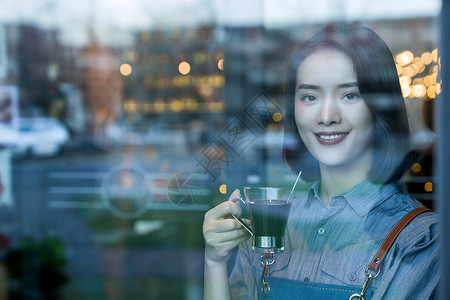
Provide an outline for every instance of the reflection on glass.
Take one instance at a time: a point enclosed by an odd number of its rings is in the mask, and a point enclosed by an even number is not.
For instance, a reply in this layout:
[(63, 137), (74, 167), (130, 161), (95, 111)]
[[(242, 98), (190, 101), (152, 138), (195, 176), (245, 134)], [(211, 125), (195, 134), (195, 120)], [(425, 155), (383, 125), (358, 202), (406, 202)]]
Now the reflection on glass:
[[(49, 4), (18, 0), (2, 5), (0, 28), (0, 260), (17, 251), (28, 251), (30, 261), (46, 253), (55, 253), (55, 260), (47, 261), (57, 274), (63, 273), (68, 279), (51, 288), (64, 299), (202, 299), (204, 242), (201, 231), (204, 213), (242, 184), (292, 184), (293, 179), (280, 154), (282, 141), (291, 139), (282, 132), (287, 113), (282, 109), (284, 102), (285, 58), (327, 22), (345, 16), (378, 28), (392, 49), (402, 91), (412, 122), (416, 151), (413, 156), (414, 165), (405, 175), (402, 185), (418, 199), (431, 206), (434, 202), (433, 178), (434, 158), (431, 150), (434, 142), (433, 106), (442, 89), (437, 34), (438, 0), (419, 7), (414, 16), (392, 10), (392, 17), (357, 6), (329, 10), (331, 1), (325, 1), (319, 16), (301, 1), (288, 1), (274, 10), (269, 2), (251, 8), (252, 18), (240, 14), (249, 11), (246, 4), (197, 3), (192, 5), (175, 1), (162, 5), (158, 2), (133, 0), (126, 3), (97, 1), (93, 4), (82, 1), (70, 6), (56, 0)], [(20, 266), (27, 277), (19, 278), (10, 274), (10, 290), (26, 281), (33, 286), (16, 292), (23, 298), (42, 292), (40, 267), (33, 268), (19, 260), (9, 266)], [(0, 269), (11, 272), (2, 259)], [(271, 15), (258, 13), (271, 10)], [(369, 22), (364, 19), (374, 12)], [(25, 126), (28, 121), (36, 125)]]

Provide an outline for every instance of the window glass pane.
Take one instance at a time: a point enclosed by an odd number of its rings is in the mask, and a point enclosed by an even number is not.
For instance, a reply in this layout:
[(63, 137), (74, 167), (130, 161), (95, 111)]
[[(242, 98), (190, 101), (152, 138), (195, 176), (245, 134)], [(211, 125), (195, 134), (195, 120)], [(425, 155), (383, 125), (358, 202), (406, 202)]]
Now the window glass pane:
[[(390, 48), (405, 105), (411, 139), (410, 164), (399, 176), (400, 188), (431, 209), (436, 209), (434, 147), (436, 139), (434, 108), (442, 89), (438, 19), (442, 1), (314, 1), (238, 1), (176, 0), (164, 1), (35, 1), (17, 0), (0, 4), (0, 283), (0, 299), (8, 294), (10, 299), (77, 299), (203, 299), (205, 243), (202, 228), (206, 212), (228, 199), (233, 191), (248, 186), (271, 186), (289, 188), (296, 182), (299, 168), (291, 168), (284, 157), (287, 151), (296, 149), (302, 126), (298, 120), (294, 132), (284, 131), (289, 119), (294, 120), (299, 112), (288, 101), (299, 101), (300, 92), (288, 89), (289, 63), (296, 50), (328, 24), (362, 25), (374, 31)], [(329, 145), (361, 129), (350, 122), (325, 134), (315, 131), (315, 138), (307, 148), (313, 153), (314, 143)], [(351, 92), (339, 96), (340, 106), (328, 106), (338, 115), (347, 112), (358, 89), (353, 86)], [(378, 57), (367, 57), (367, 62), (355, 68), (375, 78)], [(306, 179), (315, 177), (308, 165), (300, 165), (303, 173), (297, 190), (310, 187)], [(386, 102), (379, 114), (396, 119), (391, 104)], [(305, 100), (320, 99), (314, 87)], [(300, 119), (318, 120), (312, 110)], [(236, 258), (236, 248), (228, 263), (229, 273)], [(311, 82), (296, 82), (296, 89), (299, 84), (319, 85), (313, 77)], [(342, 156), (329, 164), (344, 164)], [(324, 163), (331, 156), (320, 150)], [(325, 89), (320, 91), (325, 100), (329, 95)], [(372, 109), (366, 119), (377, 117)], [(355, 141), (352, 147), (356, 149), (362, 144)], [(327, 234), (326, 228), (319, 227), (321, 234)], [(365, 82), (369, 90), (374, 82)]]

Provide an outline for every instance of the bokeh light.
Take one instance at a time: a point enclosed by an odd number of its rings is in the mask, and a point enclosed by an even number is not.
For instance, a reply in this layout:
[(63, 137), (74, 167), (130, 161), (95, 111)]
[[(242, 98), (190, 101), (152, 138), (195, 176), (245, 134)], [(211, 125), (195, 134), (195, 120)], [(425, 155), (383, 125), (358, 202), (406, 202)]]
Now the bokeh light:
[(426, 86), (422, 84), (412, 85), (412, 95), (417, 98), (421, 98), (424, 97), (427, 91)]
[(440, 94), (442, 90), (441, 87), (441, 83), (437, 83), (435, 87), (435, 92), (436, 94)]
[(427, 96), (431, 98), (435, 98), (436, 97), (435, 88), (434, 86), (429, 86), (427, 89)]
[(189, 74), (189, 73), (191, 69), (191, 67), (189, 63), (185, 61), (184, 61), (180, 63), (178, 67), (179, 72), (184, 75)]
[(408, 66), (406, 67), (404, 67), (402, 71), (402, 75), (410, 77), (413, 77), (416, 73), (414, 69), (412, 67)]
[(431, 57), (434, 62), (437, 62), (438, 60), (438, 50), (437, 48), (435, 49), (431, 52)]
[(432, 192), (433, 190), (433, 186), (432, 182), (429, 182), (425, 183), (425, 184), (424, 188), (426, 192)]
[(412, 52), (407, 50), (402, 52), (396, 56), (396, 61), (400, 66), (404, 66), (408, 64), (413, 60), (414, 56)]
[(223, 194), (226, 194), (227, 192), (227, 186), (226, 184), (222, 184), (219, 188), (219, 192)]
[(280, 122), (282, 120), (282, 116), (281, 113), (277, 112), (275, 113), (274, 113), (272, 117), (273, 121), (278, 122)]
[(403, 86), (407, 86), (411, 84), (411, 77), (407, 76), (402, 76), (398, 79), (400, 80), (400, 85)]
[(421, 57), (423, 62), (425, 65), (429, 65), (432, 61), (432, 57), (430, 52), (424, 52)]
[(130, 64), (126, 63), (125, 63), (121, 65), (119, 71), (120, 69), (120, 73), (124, 76), (129, 76), (132, 72), (132, 66)]
[(402, 94), (404, 98), (408, 97), (411, 93), (411, 87), (408, 85), (403, 85), (405, 86), (401, 86), (402, 92)]
[(419, 173), (422, 169), (422, 168), (421, 164), (416, 162), (416, 164), (415, 162), (412, 166), (412, 171), (415, 173)]
[(172, 100), (169, 106), (171, 111), (176, 112), (181, 112), (184, 108), (185, 106), (183, 102), (179, 100)]
[(223, 71), (224, 69), (224, 60), (222, 59), (221, 58), (218, 62), (218, 68)]

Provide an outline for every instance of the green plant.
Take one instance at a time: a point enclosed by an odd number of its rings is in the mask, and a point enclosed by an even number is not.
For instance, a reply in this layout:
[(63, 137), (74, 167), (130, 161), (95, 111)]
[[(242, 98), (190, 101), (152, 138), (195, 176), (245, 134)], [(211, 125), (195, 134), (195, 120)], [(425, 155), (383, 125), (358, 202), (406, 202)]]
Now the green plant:
[(12, 249), (6, 252), (3, 258), (3, 263), (7, 271), (9, 280), (8, 285), (9, 299), (44, 299), (55, 300), (60, 299), (61, 288), (67, 283), (68, 278), (64, 272), (64, 268), (66, 264), (64, 246), (60, 239), (51, 237), (40, 241), (28, 237), (22, 239), (18, 248)]

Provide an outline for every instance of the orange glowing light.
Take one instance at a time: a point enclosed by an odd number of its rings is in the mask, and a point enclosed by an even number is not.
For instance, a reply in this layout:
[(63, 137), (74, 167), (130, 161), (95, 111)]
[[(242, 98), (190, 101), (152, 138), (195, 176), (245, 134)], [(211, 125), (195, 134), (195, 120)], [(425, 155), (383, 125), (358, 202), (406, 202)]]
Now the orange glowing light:
[(405, 86), (412, 84), (411, 83), (411, 77), (407, 76), (402, 76), (399, 79), (401, 87), (402, 86), (406, 85)]
[(430, 52), (424, 52), (421, 56), (423, 63), (427, 65), (431, 63), (432, 61), (432, 57)]
[(424, 187), (425, 191), (430, 192), (434, 191), (433, 190), (433, 186), (432, 182), (427, 182)]
[(184, 75), (189, 74), (189, 73), (191, 69), (190, 64), (187, 62), (184, 61), (180, 63), (178, 67), (179, 72)]
[(438, 50), (437, 48), (435, 49), (431, 52), (431, 57), (434, 62), (437, 62), (438, 58)]
[(414, 163), (412, 166), (412, 170), (414, 173), (418, 173), (420, 172), (422, 168), (421, 164), (417, 163)]
[(280, 122), (282, 119), (282, 115), (278, 112), (277, 112), (273, 114), (272, 119), (276, 122)]
[(413, 60), (414, 56), (412, 52), (407, 50), (406, 50), (396, 56), (396, 60), (397, 62), (400, 66), (404, 66), (408, 64)]
[(184, 103), (178, 100), (173, 100), (170, 104), (170, 109), (175, 112), (179, 112), (183, 110), (184, 108)]
[(218, 62), (218, 68), (223, 71), (224, 69), (224, 60), (222, 59), (221, 58)]
[(222, 194), (226, 194), (227, 192), (227, 186), (226, 184), (222, 184), (219, 188), (220, 193)]
[(121, 65), (119, 71), (120, 69), (120, 73), (124, 76), (129, 76), (132, 72), (132, 68), (130, 64), (126, 63), (125, 63)]
[(433, 98), (437, 97), (436, 96), (435, 90), (434, 86), (429, 86), (427, 89), (427, 93), (428, 97)]
[(420, 98), (424, 97), (426, 93), (426, 89), (425, 85), (421, 84), (417, 84), (419, 85), (413, 85), (412, 88), (412, 93), (414, 97)]
[(402, 86), (401, 86), (403, 98), (404, 96), (405, 98), (409, 96), (411, 93), (411, 89), (409, 85), (404, 85)]
[(436, 83), (435, 88), (435, 92), (436, 94), (440, 94), (442, 92), (441, 83)]
[(402, 71), (402, 75), (406, 76), (413, 77), (416, 73), (414, 69), (412, 67), (408, 66), (409, 67), (404, 67)]

